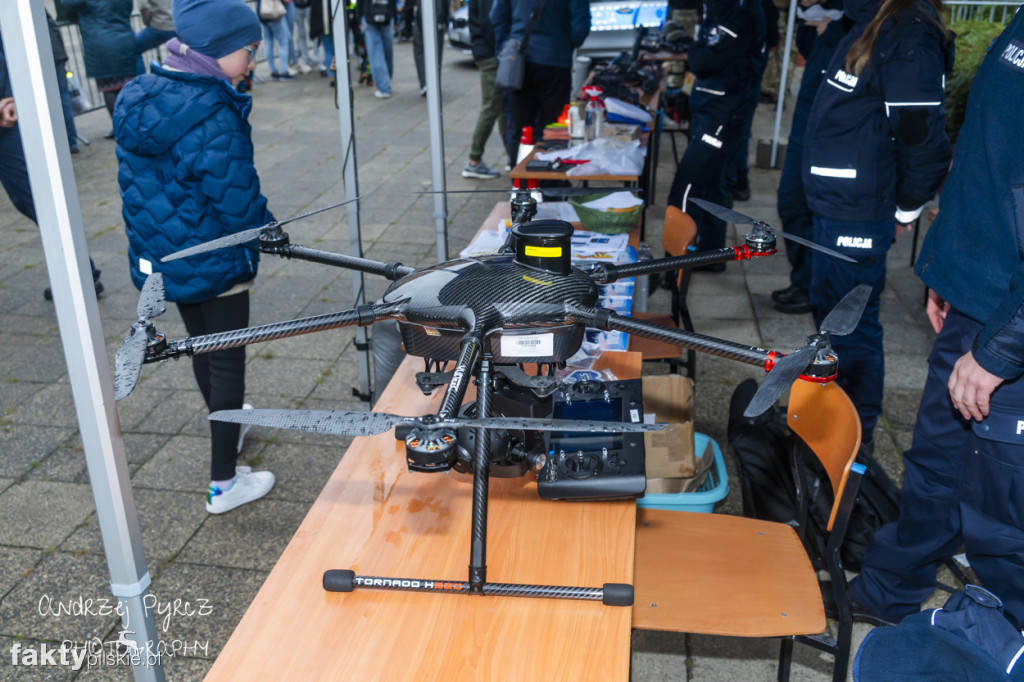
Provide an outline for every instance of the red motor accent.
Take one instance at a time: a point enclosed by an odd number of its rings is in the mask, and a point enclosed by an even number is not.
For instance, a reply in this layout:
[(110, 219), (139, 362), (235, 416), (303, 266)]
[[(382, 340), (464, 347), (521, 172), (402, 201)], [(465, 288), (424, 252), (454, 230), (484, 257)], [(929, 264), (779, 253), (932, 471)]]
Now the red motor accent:
[(804, 375), (800, 375), (799, 379), (815, 383), (823, 384), (827, 384), (832, 382), (836, 380), (838, 375), (838, 371), (826, 377), (820, 377)]
[(777, 351), (770, 351), (765, 361), (764, 367), (766, 372), (770, 372), (774, 368), (776, 360), (779, 354)]

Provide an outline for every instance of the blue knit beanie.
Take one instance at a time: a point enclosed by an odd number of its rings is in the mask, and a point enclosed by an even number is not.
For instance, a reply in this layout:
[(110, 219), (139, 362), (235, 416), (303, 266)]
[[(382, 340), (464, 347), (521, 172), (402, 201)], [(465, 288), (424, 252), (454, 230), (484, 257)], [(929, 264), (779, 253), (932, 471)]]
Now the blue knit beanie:
[(196, 52), (217, 59), (262, 40), (262, 29), (258, 17), (242, 0), (173, 0), (172, 11), (174, 27), (180, 41)]

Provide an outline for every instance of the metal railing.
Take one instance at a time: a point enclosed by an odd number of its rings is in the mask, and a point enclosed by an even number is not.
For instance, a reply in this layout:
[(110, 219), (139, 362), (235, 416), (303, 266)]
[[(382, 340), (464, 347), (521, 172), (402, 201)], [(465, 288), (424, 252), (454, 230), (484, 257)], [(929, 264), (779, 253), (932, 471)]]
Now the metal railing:
[[(103, 98), (96, 85), (95, 79), (87, 77), (84, 61), (84, 53), (79, 24), (65, 21), (57, 22), (68, 56), (67, 71), (77, 76), (82, 92), (88, 100), (88, 107), (76, 108), (75, 116), (104, 107)], [(162, 61), (166, 53), (164, 46), (160, 46), (141, 55), (147, 70), (152, 61)], [(144, 27), (141, 15), (135, 11), (131, 16), (132, 31), (136, 33)], [(266, 60), (262, 41), (257, 54), (257, 63)], [(256, 6), (256, 0), (246, 0), (255, 12)]]
[(951, 22), (975, 20), (973, 21), (990, 21), (1008, 24), (1021, 4), (1019, 0), (1002, 0), (982, 1), (960, 0), (946, 0), (943, 4), (951, 10)]

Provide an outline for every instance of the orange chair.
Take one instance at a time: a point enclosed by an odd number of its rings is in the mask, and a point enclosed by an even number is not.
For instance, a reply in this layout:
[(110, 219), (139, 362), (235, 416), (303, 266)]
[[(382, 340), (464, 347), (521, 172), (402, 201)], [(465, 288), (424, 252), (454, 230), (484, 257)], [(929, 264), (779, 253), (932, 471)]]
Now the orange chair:
[[(687, 374), (691, 379), (695, 377), (696, 351), (685, 350), (685, 360), (679, 346), (634, 335), (630, 335), (628, 350), (640, 352), (645, 361), (659, 361), (669, 363), (674, 374), (680, 366), (685, 365), (687, 369)], [(677, 276), (672, 279), (672, 301), (671, 314), (661, 314), (642, 312), (633, 312), (633, 317), (671, 327), (681, 328), (687, 331), (694, 331), (686, 300), (690, 279), (691, 271), (687, 269), (678, 271)], [(669, 206), (666, 210), (662, 245), (667, 255), (685, 255), (696, 239), (697, 226), (691, 217), (675, 206)]]
[(814, 568), (796, 532), (790, 525), (733, 516), (638, 508), (635, 558), (633, 622), (634, 628), (742, 637), (781, 637), (779, 680), (788, 680), (794, 639), (834, 654), (834, 680), (845, 680), (849, 663), (852, 629), (852, 613), (840, 552), (864, 467), (855, 462), (861, 439), (860, 421), (850, 399), (838, 385), (797, 381), (791, 392), (787, 422), (822, 463), (836, 494), (828, 526), (829, 534), (825, 558), (840, 614), (834, 638), (827, 635), (823, 602)]

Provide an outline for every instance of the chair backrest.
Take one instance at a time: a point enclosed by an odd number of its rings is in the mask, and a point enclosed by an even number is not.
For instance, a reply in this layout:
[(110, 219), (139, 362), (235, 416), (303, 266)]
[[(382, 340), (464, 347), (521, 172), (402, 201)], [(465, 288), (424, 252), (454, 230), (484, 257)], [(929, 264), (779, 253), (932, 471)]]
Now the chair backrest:
[(666, 253), (676, 256), (685, 255), (689, 247), (696, 241), (697, 227), (695, 221), (678, 207), (669, 205), (666, 209), (664, 224), (662, 245)]
[[(667, 255), (679, 256), (686, 255), (690, 247), (695, 243), (697, 234), (697, 226), (692, 217), (685, 213), (678, 207), (670, 205), (666, 209), (664, 221), (662, 246)], [(677, 272), (677, 289), (681, 289), (684, 276), (684, 269)]]
[(861, 426), (859, 416), (852, 402), (843, 389), (834, 382), (823, 384), (798, 379), (791, 389), (787, 419), (788, 426), (800, 437), (815, 454), (828, 474), (834, 494), (834, 500), (827, 528), (831, 531), (837, 515), (849, 475), (859, 450), (861, 439)]

